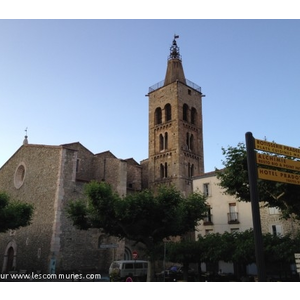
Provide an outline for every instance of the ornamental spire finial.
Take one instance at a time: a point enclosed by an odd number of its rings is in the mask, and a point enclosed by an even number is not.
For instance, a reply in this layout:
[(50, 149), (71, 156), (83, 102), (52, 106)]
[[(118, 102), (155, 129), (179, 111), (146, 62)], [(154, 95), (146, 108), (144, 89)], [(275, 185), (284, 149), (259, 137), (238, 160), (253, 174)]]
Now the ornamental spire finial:
[(180, 59), (181, 61), (181, 57), (179, 51), (179, 47), (177, 45), (176, 39), (179, 38), (179, 35), (174, 34), (174, 37), (172, 45), (170, 48), (170, 54), (169, 59)]
[(25, 132), (25, 134), (26, 132), (25, 137), (23, 141), (23, 145), (27, 145), (28, 143), (28, 137), (27, 132), (27, 128), (26, 126)]

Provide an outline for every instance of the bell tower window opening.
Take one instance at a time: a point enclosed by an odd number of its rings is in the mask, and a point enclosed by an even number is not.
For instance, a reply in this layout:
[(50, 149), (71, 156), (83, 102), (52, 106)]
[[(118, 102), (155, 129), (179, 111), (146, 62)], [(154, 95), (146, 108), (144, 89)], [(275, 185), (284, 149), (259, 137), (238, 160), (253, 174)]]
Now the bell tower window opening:
[(186, 149), (189, 150), (189, 142), (190, 142), (189, 138), (189, 134), (187, 131), (186, 136)]
[(193, 107), (191, 111), (191, 124), (196, 125), (197, 117), (197, 110)]
[(165, 178), (169, 177), (168, 176), (168, 167), (166, 162), (164, 167), (165, 171)]
[(183, 120), (187, 122), (188, 122), (188, 109), (189, 109), (187, 104), (184, 104), (183, 107)]
[(160, 178), (163, 179), (164, 177), (164, 168), (163, 164), (160, 164)]
[(163, 123), (162, 122), (162, 112), (161, 108), (156, 108), (155, 113), (155, 125)]
[(160, 177), (161, 179), (169, 177), (168, 176), (168, 168), (167, 163), (162, 164), (161, 162), (160, 167)]
[(159, 136), (159, 151), (167, 150), (168, 148), (168, 132), (165, 132), (164, 136), (163, 134), (160, 134)]
[(164, 139), (162, 134), (160, 134), (159, 137), (159, 149), (160, 151), (164, 150)]
[(188, 178), (192, 178), (190, 177), (194, 176), (194, 164), (188, 163)]
[(164, 145), (166, 151), (168, 148), (168, 134), (166, 131), (165, 136), (164, 143), (165, 141)]
[(165, 108), (165, 120), (166, 122), (171, 120), (172, 115), (171, 114), (171, 106), (168, 102), (168, 104), (166, 104), (164, 110)]
[(191, 135), (188, 131), (186, 134), (186, 149), (192, 151), (194, 151), (194, 137), (192, 133)]
[(189, 145), (189, 149), (192, 151), (194, 151), (194, 137), (192, 133), (190, 136)]

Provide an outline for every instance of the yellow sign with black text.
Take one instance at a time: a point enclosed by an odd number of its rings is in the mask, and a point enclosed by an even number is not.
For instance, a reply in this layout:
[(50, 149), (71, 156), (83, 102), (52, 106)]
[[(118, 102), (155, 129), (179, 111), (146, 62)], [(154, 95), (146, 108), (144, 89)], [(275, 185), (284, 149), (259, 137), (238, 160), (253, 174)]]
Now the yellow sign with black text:
[(289, 173), (280, 171), (278, 170), (274, 170), (262, 168), (257, 168), (258, 172), (258, 178), (261, 179), (279, 182), (285, 183), (292, 184), (300, 185), (300, 174)]
[(300, 171), (300, 161), (296, 161), (284, 158), (285, 157), (281, 157), (257, 153), (256, 154), (256, 159), (258, 164), (260, 164), (272, 167), (287, 169), (295, 171)]
[(265, 141), (263, 140), (255, 139), (255, 149), (274, 153), (292, 157), (299, 158), (300, 158), (300, 148), (295, 148), (288, 146), (274, 143)]

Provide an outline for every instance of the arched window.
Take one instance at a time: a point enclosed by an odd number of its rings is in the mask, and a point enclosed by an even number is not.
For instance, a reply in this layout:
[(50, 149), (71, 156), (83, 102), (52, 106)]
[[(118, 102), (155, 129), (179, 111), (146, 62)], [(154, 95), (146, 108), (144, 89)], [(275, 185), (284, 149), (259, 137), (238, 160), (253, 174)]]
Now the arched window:
[(185, 104), (183, 106), (183, 120), (187, 122), (188, 122), (188, 106), (189, 105)]
[(160, 164), (160, 178), (162, 179), (167, 177), (168, 175), (168, 168), (167, 163), (163, 164)]
[(168, 134), (169, 133), (165, 132), (165, 139), (164, 143), (165, 141), (164, 145), (164, 149), (167, 150), (168, 148)]
[(191, 135), (188, 131), (186, 134), (186, 149), (189, 150), (194, 151), (194, 137), (192, 133)]
[(192, 164), (188, 163), (188, 176), (190, 179), (193, 175), (194, 177), (194, 164)]
[(161, 152), (164, 148), (164, 139), (162, 134), (160, 134), (159, 137), (159, 149)]
[(194, 151), (194, 137), (192, 133), (190, 136), (190, 140), (189, 149), (192, 151)]
[(162, 112), (161, 108), (156, 108), (155, 113), (155, 125), (163, 123), (162, 122)]
[(166, 122), (171, 120), (171, 106), (170, 104), (166, 104), (164, 110), (165, 108), (165, 120)]
[(159, 136), (159, 151), (167, 150), (168, 148), (168, 132), (165, 132), (164, 136), (163, 134), (160, 134)]
[(191, 123), (195, 125), (196, 125), (197, 119), (197, 112), (195, 108), (193, 107), (191, 111)]
[(191, 177), (194, 176), (194, 164), (192, 164), (191, 167)]
[(168, 176), (168, 167), (166, 162), (165, 164), (165, 178), (169, 177)]
[(4, 254), (4, 259), (3, 263), (2, 272), (9, 273), (7, 272), (12, 271), (16, 269), (16, 265), (17, 261), (16, 262), (17, 256), (17, 245), (15, 241), (13, 240), (11, 241), (10, 241), (6, 247)]
[(160, 178), (163, 179), (164, 177), (164, 168), (163, 164), (160, 164)]
[(189, 134), (187, 131), (186, 136), (186, 149), (189, 150), (190, 148), (190, 143)]

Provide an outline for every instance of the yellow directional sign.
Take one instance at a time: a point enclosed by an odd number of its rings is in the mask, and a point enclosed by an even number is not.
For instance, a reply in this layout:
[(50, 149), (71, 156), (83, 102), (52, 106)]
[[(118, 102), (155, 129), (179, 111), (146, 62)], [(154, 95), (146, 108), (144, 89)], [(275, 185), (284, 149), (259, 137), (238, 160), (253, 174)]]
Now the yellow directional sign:
[(296, 161), (289, 159), (288, 159), (281, 157), (269, 155), (264, 154), (256, 153), (256, 159), (258, 164), (261, 164), (274, 167), (287, 169), (296, 171), (300, 171), (300, 161)]
[(257, 168), (258, 172), (258, 178), (268, 180), (280, 182), (285, 183), (300, 185), (300, 174), (296, 174), (292, 173), (282, 172), (278, 170), (274, 170), (262, 168)]
[(278, 154), (294, 157), (300, 158), (300, 148), (295, 148), (288, 146), (274, 143), (265, 141), (263, 140), (255, 139), (255, 149)]

